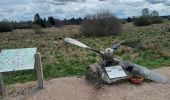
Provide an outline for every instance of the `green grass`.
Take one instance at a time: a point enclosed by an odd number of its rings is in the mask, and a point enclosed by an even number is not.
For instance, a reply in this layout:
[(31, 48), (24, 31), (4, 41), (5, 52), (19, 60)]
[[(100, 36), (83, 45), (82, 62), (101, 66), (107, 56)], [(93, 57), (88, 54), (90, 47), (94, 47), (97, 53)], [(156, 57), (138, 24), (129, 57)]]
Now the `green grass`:
[[(130, 30), (124, 30), (122, 34), (114, 36), (96, 37), (87, 37), (81, 36), (77, 38), (73, 35), (69, 35), (72, 33), (76, 33), (69, 28), (50, 29), (50, 31), (47, 29), (44, 30), (45, 34), (40, 35), (31, 33), (33, 31), (27, 31), (22, 35), (24, 33), (19, 33), (14, 31), (13, 34), (7, 33), (3, 34), (0, 38), (2, 41), (0, 47), (0, 48), (4, 49), (9, 48), (34, 47), (38, 47), (38, 51), (41, 52), (44, 75), (45, 79), (49, 79), (53, 78), (69, 76), (81, 76), (85, 74), (86, 66), (93, 63), (101, 61), (101, 57), (97, 54), (92, 51), (86, 50), (75, 46), (69, 45), (67, 46), (63, 44), (63, 40), (57, 39), (55, 37), (60, 37), (58, 33), (64, 37), (71, 37), (75, 38), (84, 43), (90, 46), (98, 49), (102, 51), (106, 48), (111, 47), (113, 43), (124, 41), (135, 43), (150, 44), (156, 45), (156, 48), (140, 49), (131, 48), (126, 46), (120, 46), (115, 53), (115, 57), (119, 58), (119, 59), (133, 62), (139, 64), (148, 68), (158, 68), (164, 66), (170, 66), (170, 53), (169, 55), (170, 47), (170, 42), (169, 38), (170, 36), (169, 32), (163, 30), (159, 31), (161, 27), (157, 27), (160, 25), (154, 25), (156, 26), (139, 27), (135, 27), (129, 31)], [(4, 80), (5, 84), (11, 84), (21, 82), (21, 83), (29, 81), (36, 80), (36, 74), (35, 70), (29, 70), (27, 71), (20, 71), (14, 72), (4, 73)], [(8, 41), (4, 40), (11, 37)], [(15, 39), (16, 44), (15, 42), (11, 39)], [(66, 31), (65, 34), (61, 32)], [(25, 40), (24, 37), (28, 37)], [(2, 39), (1, 38), (6, 38)]]
[(20, 71), (12, 72), (4, 73), (3, 76), (4, 76), (3, 79), (5, 83), (5, 84), (9, 84), (18, 83), (18, 82), (23, 83), (29, 81), (36, 80), (36, 74), (35, 70), (27, 70), (25, 71)]
[(136, 58), (134, 61), (134, 62), (142, 65), (147, 67), (148, 68), (158, 68), (162, 66), (169, 66), (170, 64), (170, 57), (165, 55), (163, 55), (160, 53), (156, 51), (152, 50), (145, 50), (140, 52), (140, 57)]

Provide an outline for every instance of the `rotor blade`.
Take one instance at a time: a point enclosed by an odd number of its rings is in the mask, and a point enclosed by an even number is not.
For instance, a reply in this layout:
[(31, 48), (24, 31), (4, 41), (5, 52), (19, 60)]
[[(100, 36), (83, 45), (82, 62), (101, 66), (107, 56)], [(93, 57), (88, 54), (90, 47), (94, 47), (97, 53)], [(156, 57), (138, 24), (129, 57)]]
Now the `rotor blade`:
[(88, 46), (78, 41), (71, 38), (64, 38), (64, 42), (78, 46), (84, 48), (90, 48)]
[(67, 43), (75, 45), (83, 48), (87, 48), (88, 49), (96, 52), (100, 54), (102, 54), (100, 51), (89, 47), (86, 45), (74, 39), (70, 38), (64, 38), (64, 42)]
[(153, 81), (155, 81), (161, 83), (167, 83), (168, 81), (168, 79), (164, 76), (158, 73), (148, 69), (139, 65), (135, 64), (134, 63), (134, 67), (137, 69), (140, 74), (141, 75)]
[(120, 64), (123, 66), (133, 66), (133, 70), (132, 73), (134, 71), (146, 78), (159, 83), (167, 83), (168, 81), (168, 79), (164, 76), (158, 73), (148, 69), (144, 67), (137, 64), (129, 63), (131, 62), (120, 61)]
[(123, 40), (122, 42), (114, 44), (112, 47), (112, 49), (117, 49), (119, 45), (120, 46), (123, 42), (124, 44)]

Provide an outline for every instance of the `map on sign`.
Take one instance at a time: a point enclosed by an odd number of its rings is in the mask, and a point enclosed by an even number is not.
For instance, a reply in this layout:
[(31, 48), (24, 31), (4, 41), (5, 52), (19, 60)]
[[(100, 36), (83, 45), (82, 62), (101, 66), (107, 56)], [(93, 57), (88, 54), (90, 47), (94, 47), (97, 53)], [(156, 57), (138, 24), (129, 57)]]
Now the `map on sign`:
[(22, 70), (33, 69), (34, 67), (35, 60), (34, 56), (37, 50), (37, 48), (25, 48), (21, 49), (12, 49), (2, 50), (0, 53), (0, 72), (6, 72), (13, 71)]

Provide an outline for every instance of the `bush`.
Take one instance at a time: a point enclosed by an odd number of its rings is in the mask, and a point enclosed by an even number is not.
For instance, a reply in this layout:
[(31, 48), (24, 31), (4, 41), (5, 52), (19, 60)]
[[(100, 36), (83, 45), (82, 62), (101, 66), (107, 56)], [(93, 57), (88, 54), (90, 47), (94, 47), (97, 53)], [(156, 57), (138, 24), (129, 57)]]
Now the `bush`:
[(149, 17), (145, 16), (140, 16), (142, 17), (136, 18), (133, 22), (133, 24), (137, 26), (146, 26), (151, 24), (151, 21)]
[(140, 17), (136, 19), (135, 19), (133, 23), (135, 24), (133, 25), (140, 26), (144, 26), (152, 24), (163, 23), (163, 19), (161, 17), (157, 16), (142, 16)]
[(87, 19), (83, 21), (81, 25), (81, 30), (80, 28), (81, 32), (85, 35), (96, 36), (103, 36), (112, 35), (120, 33), (120, 32), (122, 28), (122, 21), (117, 18), (113, 16), (109, 13), (107, 12), (102, 13), (93, 15), (91, 15), (87, 16)]
[(0, 22), (0, 32), (8, 32), (13, 30), (13, 26), (10, 24), (6, 22)]
[(36, 24), (32, 26), (33, 30), (36, 34), (44, 34), (44, 33), (41, 26), (40, 26)]
[(152, 18), (151, 16), (151, 22), (152, 24), (163, 23), (163, 19), (161, 17), (157, 16), (153, 16)]
[(14, 23), (13, 25), (14, 29), (31, 29), (32, 28), (32, 24), (26, 23)]

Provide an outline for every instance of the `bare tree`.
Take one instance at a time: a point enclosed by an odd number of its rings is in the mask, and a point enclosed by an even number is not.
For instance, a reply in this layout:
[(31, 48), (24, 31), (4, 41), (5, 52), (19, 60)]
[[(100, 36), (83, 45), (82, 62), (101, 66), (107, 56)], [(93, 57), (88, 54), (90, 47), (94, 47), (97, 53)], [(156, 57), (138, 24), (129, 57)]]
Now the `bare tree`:
[(148, 8), (144, 8), (142, 11), (142, 16), (149, 16), (150, 14), (149, 13), (149, 9)]
[(151, 12), (151, 16), (159, 16), (159, 15), (158, 11), (155, 11), (155, 10)]

